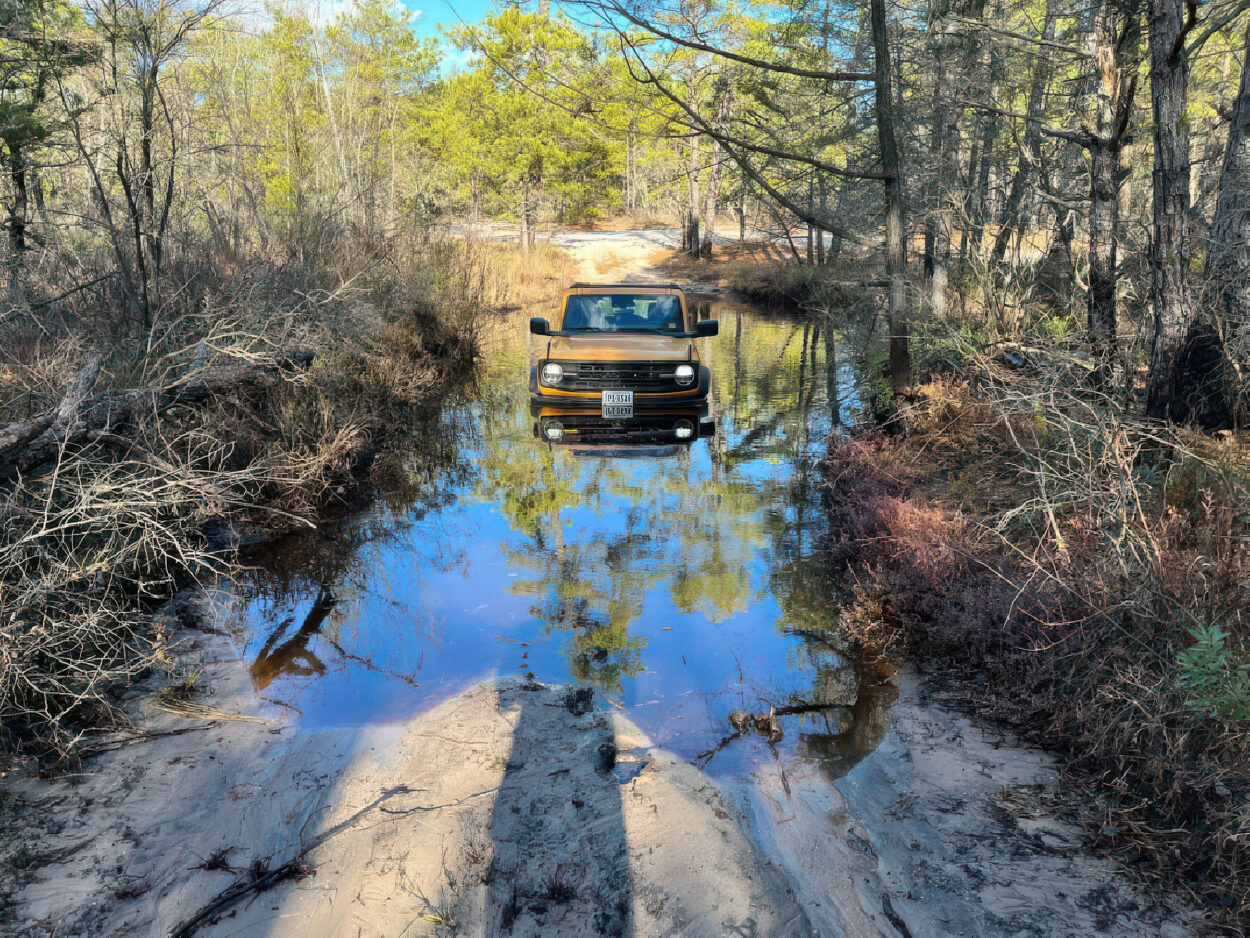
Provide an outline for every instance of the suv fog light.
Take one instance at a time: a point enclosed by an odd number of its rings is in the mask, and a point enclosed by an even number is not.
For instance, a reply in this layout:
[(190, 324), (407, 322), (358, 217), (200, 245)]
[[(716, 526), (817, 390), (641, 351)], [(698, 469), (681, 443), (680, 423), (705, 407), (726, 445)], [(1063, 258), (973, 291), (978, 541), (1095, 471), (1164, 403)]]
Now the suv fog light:
[(543, 383), (547, 385), (555, 385), (560, 383), (564, 375), (563, 368), (558, 364), (550, 362), (542, 367), (541, 374)]
[(564, 436), (564, 429), (562, 424), (558, 421), (553, 420), (545, 423), (543, 427), (544, 436), (549, 440), (554, 441), (559, 441)]
[(677, 439), (682, 440), (691, 439), (694, 435), (695, 430), (694, 426), (689, 420), (681, 419), (674, 424), (674, 432)]
[(682, 364), (677, 367), (674, 375), (676, 382), (680, 385), (685, 386), (691, 384), (695, 377), (695, 370), (693, 366), (688, 364)]

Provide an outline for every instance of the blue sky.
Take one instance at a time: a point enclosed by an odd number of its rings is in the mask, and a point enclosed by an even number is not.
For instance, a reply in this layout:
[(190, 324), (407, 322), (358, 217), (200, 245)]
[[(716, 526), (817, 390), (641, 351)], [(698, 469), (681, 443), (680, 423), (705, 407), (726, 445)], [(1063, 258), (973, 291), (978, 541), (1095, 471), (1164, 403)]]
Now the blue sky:
[[(466, 23), (476, 23), (492, 8), (492, 0), (392, 0), (395, 7), (403, 6), (414, 14), (414, 29), (420, 35), (437, 36), (439, 24), (450, 27), (458, 25), (461, 18)], [(296, 0), (295, 6), (305, 9), (314, 22), (329, 22), (342, 12), (354, 5), (355, 0)], [(265, 5), (265, 0), (242, 0), (239, 6), (240, 12), (249, 13), (263, 21), (267, 19), (259, 13)]]
[(403, 0), (405, 6), (415, 12), (420, 12), (416, 25), (418, 33), (424, 35), (435, 35), (440, 22), (445, 25), (458, 25), (457, 15), (467, 23), (477, 23), (493, 5), (489, 0)]

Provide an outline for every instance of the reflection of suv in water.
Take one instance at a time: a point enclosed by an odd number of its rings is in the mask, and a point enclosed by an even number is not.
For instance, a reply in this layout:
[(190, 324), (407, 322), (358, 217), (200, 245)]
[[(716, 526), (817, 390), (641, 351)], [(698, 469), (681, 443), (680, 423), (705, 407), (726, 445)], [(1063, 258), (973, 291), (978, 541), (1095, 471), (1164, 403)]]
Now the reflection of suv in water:
[[(693, 339), (718, 334), (718, 323), (712, 319), (697, 323), (681, 289), (674, 285), (590, 284), (576, 283), (565, 292), (555, 329), (543, 318), (530, 319), (530, 332), (547, 338), (547, 344), (530, 377), (531, 400), (536, 407), (578, 411), (597, 410), (600, 421), (663, 417), (659, 412), (704, 405), (710, 388), (710, 370), (700, 363)], [(676, 438), (687, 439), (691, 436), (684, 423)]]
[(538, 404), (531, 405), (531, 412), (537, 419), (533, 429), (536, 437), (552, 444), (564, 444), (576, 447), (612, 447), (660, 444), (677, 451), (700, 437), (708, 437), (714, 435), (714, 425), (707, 415), (706, 403), (641, 412), (630, 418), (606, 418), (594, 410), (546, 406)]

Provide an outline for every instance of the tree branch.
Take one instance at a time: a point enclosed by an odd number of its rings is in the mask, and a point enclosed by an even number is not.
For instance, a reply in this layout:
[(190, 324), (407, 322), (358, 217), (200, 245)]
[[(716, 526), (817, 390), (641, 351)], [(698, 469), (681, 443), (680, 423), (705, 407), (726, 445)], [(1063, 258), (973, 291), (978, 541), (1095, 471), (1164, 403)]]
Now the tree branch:
[(1009, 111), (981, 103), (968, 100), (958, 100), (957, 103), (962, 106), (1003, 116), (1041, 124), (1040, 131), (1044, 135), (1074, 143), (1083, 147), (1095, 146), (1099, 141), (1094, 135), (1084, 131), (1078, 132), (1062, 130), (1049, 127), (1039, 121), (1024, 114)]
[(841, 81), (858, 82), (873, 81), (873, 73), (833, 71), (801, 68), (763, 60), (733, 52), (691, 39), (686, 39), (661, 29), (635, 15), (614, 0), (572, 0), (578, 3), (603, 11), (607, 10), (614, 12), (636, 26), (659, 38), (694, 50), (708, 53), (728, 60), (774, 72), (828, 81)]

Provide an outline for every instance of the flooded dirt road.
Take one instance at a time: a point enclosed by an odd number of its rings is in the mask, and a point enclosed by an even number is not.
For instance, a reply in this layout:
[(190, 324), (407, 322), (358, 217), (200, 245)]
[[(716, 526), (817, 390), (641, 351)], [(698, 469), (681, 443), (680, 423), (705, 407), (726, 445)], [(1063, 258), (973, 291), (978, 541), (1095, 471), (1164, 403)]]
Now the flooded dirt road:
[(117, 741), (75, 784), (26, 781), (17, 797), (42, 808), (20, 822), (50, 851), (13, 894), (12, 918), (22, 934), (468, 935), (951, 935), (1190, 934), (1194, 923), (1155, 901), (1086, 849), (1084, 834), (1061, 819), (1058, 775), (1048, 759), (972, 724), (909, 672), (886, 684), (868, 680), (838, 633), (838, 603), (826, 571), (818, 466), (829, 436), (862, 419), (866, 339), (862, 320), (816, 321), (711, 298), (703, 314), (721, 321), (721, 336), (699, 341), (715, 380), (710, 416), (716, 433), (687, 445), (582, 447), (537, 439), (526, 386), (531, 347), (524, 310), (490, 324), (478, 381), (408, 453), (370, 507), (266, 547), (207, 603), (219, 633), (178, 633), (207, 705), (255, 719), (171, 716), (137, 693), (142, 735)]
[[(854, 368), (835, 359), (840, 333), (829, 336), (813, 323), (760, 313), (718, 299), (708, 310), (722, 321), (723, 336), (699, 341), (717, 382), (711, 408), (714, 436), (691, 444), (579, 446), (536, 440), (527, 389), (530, 338), (525, 316), (517, 314), (487, 332), (485, 365), (474, 395), (445, 414), (449, 464), (417, 457), (430, 481), (403, 503), (384, 503), (316, 533), (287, 539), (250, 558), (259, 566), (236, 581), (228, 622), (240, 638), (258, 692), (289, 710), (305, 730), (398, 721), (498, 674), (591, 685), (609, 705), (624, 709), (658, 744), (714, 773), (737, 772), (780, 753), (840, 761), (852, 738), (861, 750), (872, 749), (872, 731), (853, 732), (855, 723), (881, 727), (882, 692), (868, 691), (858, 717), (859, 683), (854, 665), (838, 650), (836, 608), (828, 604), (820, 541), (822, 521), (813, 478), (832, 426), (856, 420), (860, 406)], [(765, 711), (819, 705), (822, 711), (781, 717), (783, 735), (775, 743), (749, 733), (717, 752), (735, 710)]]

